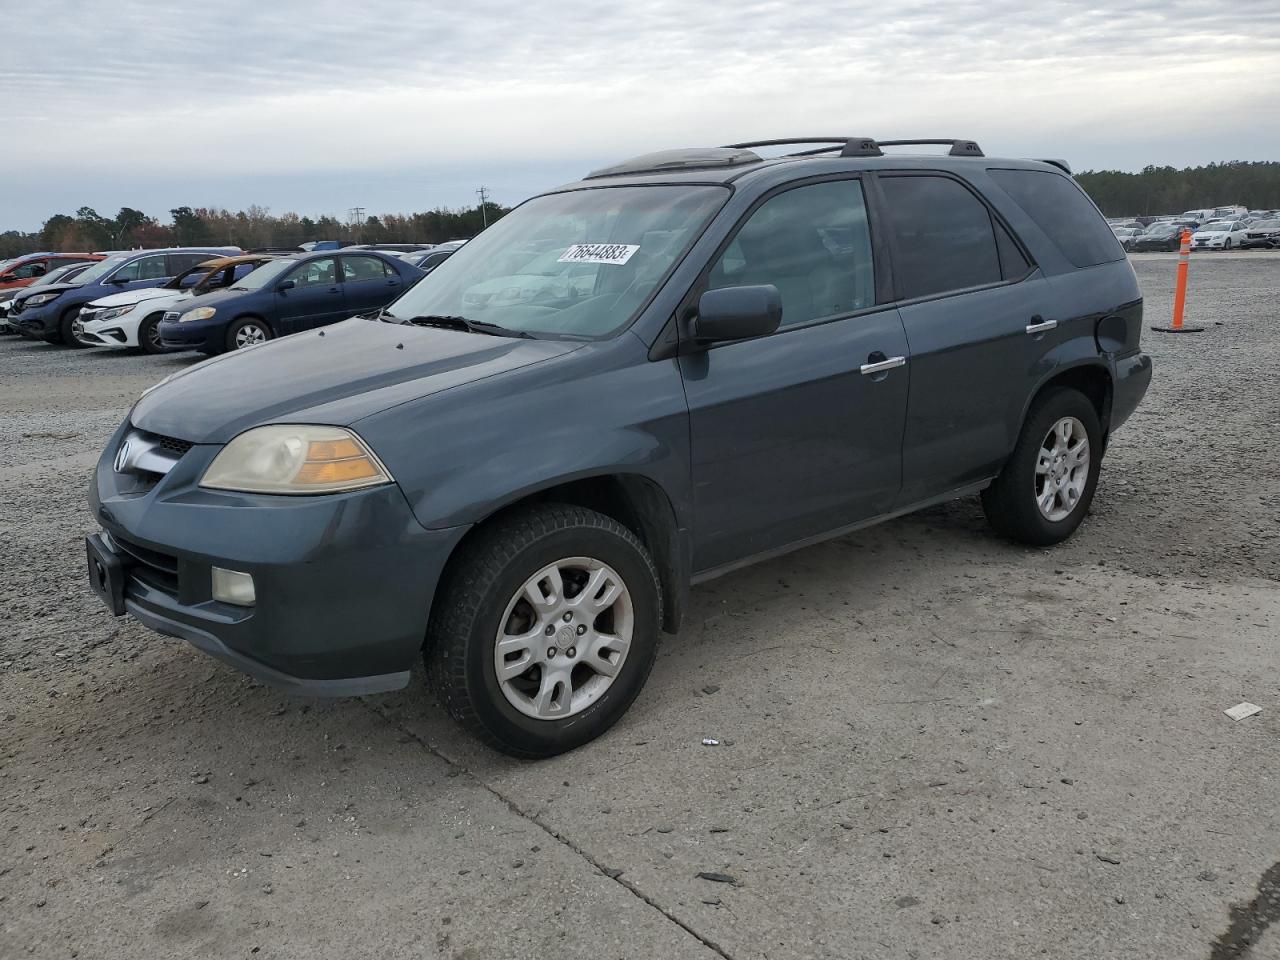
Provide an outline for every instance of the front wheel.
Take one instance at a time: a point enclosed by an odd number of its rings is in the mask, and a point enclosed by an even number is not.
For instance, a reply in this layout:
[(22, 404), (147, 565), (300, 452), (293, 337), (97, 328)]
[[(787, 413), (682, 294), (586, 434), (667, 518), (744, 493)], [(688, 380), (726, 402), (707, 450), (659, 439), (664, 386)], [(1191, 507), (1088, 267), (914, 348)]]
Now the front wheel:
[(159, 329), (159, 324), (163, 317), (163, 313), (158, 312), (145, 317), (140, 324), (137, 335), (140, 349), (146, 354), (153, 355), (168, 352), (161, 340)]
[(438, 594), (429, 627), (425, 654), (430, 682), (447, 711), (468, 730), (494, 748), (521, 758), (543, 758), (573, 749), (603, 734), (623, 715), (643, 687), (656, 656), (661, 618), (661, 594), (655, 566), (644, 546), (631, 531), (607, 516), (577, 506), (545, 504), (522, 510), (494, 522), (463, 547)]
[(1223, 245), (1223, 249), (1224, 251), (1232, 249), (1232, 241), (1228, 238)]
[(82, 348), (87, 345), (81, 341), (80, 336), (82, 329), (82, 322), (79, 317), (80, 311), (79, 306), (66, 311), (62, 314), (56, 335), (50, 338), (50, 342), (59, 343), (72, 348)]
[(1101, 464), (1101, 426), (1092, 402), (1078, 390), (1057, 388), (1046, 393), (1033, 404), (1013, 452), (999, 476), (982, 494), (983, 507), (990, 524), (999, 534), (1026, 544), (1044, 546), (1064, 541), (1076, 530), (1087, 513), (1095, 491)]
[(240, 319), (231, 325), (227, 332), (226, 339), (226, 350), (241, 350), (264, 343), (272, 338), (272, 331), (265, 321), (252, 317)]

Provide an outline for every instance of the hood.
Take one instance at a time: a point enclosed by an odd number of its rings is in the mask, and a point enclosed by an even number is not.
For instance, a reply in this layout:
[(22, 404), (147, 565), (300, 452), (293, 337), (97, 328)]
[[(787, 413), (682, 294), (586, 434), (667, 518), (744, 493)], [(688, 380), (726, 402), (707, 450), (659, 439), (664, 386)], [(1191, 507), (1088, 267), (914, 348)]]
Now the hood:
[(1193, 239), (1208, 239), (1219, 238), (1229, 236), (1232, 231), (1196, 231), (1193, 235)]
[(317, 423), (346, 426), (381, 410), (467, 383), (566, 355), (583, 346), (581, 342), (530, 340), (378, 322), (354, 318), (318, 331), (309, 331), (215, 358), (182, 370), (142, 397), (131, 412), (130, 421), (141, 430), (198, 443), (224, 443), (249, 427), (274, 422)]
[(94, 308), (105, 308), (123, 306), (167, 296), (175, 296), (180, 294), (184, 291), (160, 287), (145, 287), (132, 289), (112, 294), (94, 300), (88, 305)]
[(29, 296), (33, 296), (46, 293), (60, 293), (65, 291), (78, 289), (78, 285), (71, 283), (54, 283), (32, 288), (28, 287), (18, 288), (16, 299), (25, 299)]

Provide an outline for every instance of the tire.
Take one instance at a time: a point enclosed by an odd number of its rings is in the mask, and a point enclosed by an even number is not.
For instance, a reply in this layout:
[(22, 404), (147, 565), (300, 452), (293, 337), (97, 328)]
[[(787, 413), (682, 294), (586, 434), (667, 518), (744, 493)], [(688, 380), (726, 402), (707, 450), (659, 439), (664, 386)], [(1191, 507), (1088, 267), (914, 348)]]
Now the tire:
[(159, 339), (158, 325), (163, 318), (162, 311), (146, 316), (139, 325), (138, 332), (138, 342), (140, 350), (145, 354), (152, 355), (168, 352)]
[(73, 326), (78, 319), (80, 308), (76, 307), (64, 312), (61, 316), (57, 330), (47, 338), (48, 342), (79, 349), (85, 346), (75, 335), (73, 331)]
[(1222, 250), (1226, 251), (1232, 249), (1232, 242), (1229, 237), (1224, 243)]
[[(627, 710), (644, 685), (656, 657), (662, 613), (659, 580), (654, 563), (636, 535), (611, 518), (575, 505), (542, 504), (514, 512), (481, 529), (452, 562), (438, 593), (428, 629), (425, 655), (428, 679), (445, 709), (468, 731), (493, 748), (516, 757), (532, 759), (556, 755), (583, 745), (609, 730)], [(602, 586), (594, 595), (605, 600), (619, 584), (622, 592), (598, 613), (584, 616), (575, 604), (585, 602), (583, 580), (597, 573), (581, 561), (598, 564)], [(545, 606), (537, 609), (530, 601), (529, 584), (553, 567), (561, 572), (562, 591), (543, 580), (534, 587)], [(596, 648), (614, 670), (612, 678), (591, 668), (593, 649), (577, 650), (578, 643)], [(504, 656), (514, 671), (527, 663), (525, 672), (499, 677), (498, 657)], [(509, 637), (506, 652), (499, 652), (500, 637)], [(617, 643), (629, 633), (629, 646)]]
[[(1097, 412), (1087, 396), (1072, 388), (1054, 388), (1041, 395), (1032, 405), (1012, 454), (998, 477), (982, 494), (982, 504), (989, 523), (1000, 535), (1028, 545), (1045, 546), (1059, 543), (1072, 535), (1088, 513), (1096, 488), (1102, 457), (1102, 434)], [(1070, 420), (1071, 438), (1060, 455), (1057, 439), (1053, 450), (1044, 446), (1051, 441), (1051, 432)], [(1078, 463), (1078, 440), (1086, 441), (1087, 464)], [(1064, 485), (1056, 490), (1044, 486), (1061, 480)], [(1046, 498), (1052, 503), (1048, 511), (1040, 505)], [(1046, 473), (1039, 472), (1043, 454)]]
[(226, 332), (225, 350), (230, 351), (244, 349), (267, 341), (273, 338), (273, 333), (270, 325), (263, 320), (256, 317), (243, 317), (232, 323)]

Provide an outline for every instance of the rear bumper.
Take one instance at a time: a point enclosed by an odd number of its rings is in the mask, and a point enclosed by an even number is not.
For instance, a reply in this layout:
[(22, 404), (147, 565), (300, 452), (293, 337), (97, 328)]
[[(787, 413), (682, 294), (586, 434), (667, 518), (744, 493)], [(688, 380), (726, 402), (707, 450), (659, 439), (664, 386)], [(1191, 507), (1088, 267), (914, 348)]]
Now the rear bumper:
[(1116, 360), (1115, 364), (1110, 429), (1113, 430), (1122, 425), (1131, 415), (1143, 399), (1149, 387), (1153, 373), (1153, 365), (1150, 356), (1139, 352)]

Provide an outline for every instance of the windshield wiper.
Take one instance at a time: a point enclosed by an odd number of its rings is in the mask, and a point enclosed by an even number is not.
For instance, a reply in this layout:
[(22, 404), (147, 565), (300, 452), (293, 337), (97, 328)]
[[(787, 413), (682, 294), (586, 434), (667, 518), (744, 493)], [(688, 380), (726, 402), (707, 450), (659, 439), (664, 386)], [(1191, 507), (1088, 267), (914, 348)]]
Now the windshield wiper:
[[(471, 320), (462, 316), (440, 315), (424, 315), (413, 317), (399, 322), (421, 326), (436, 327), (504, 337), (534, 339), (530, 333), (505, 327), (488, 322)], [(385, 314), (384, 315), (398, 321), (393, 315)]]

